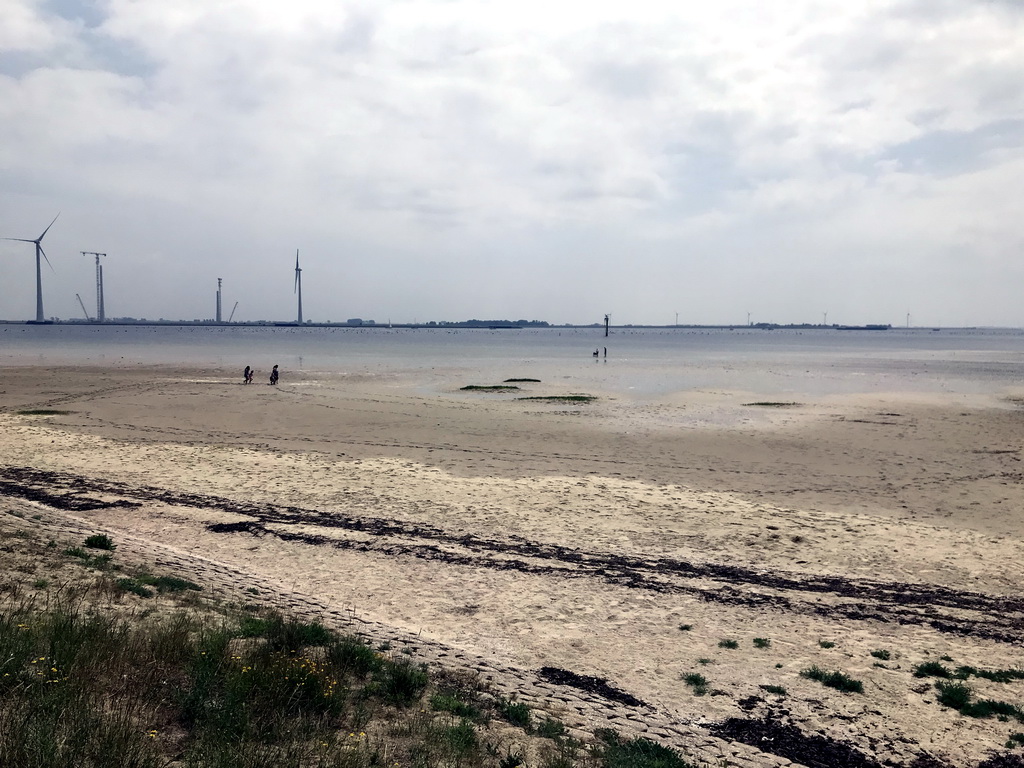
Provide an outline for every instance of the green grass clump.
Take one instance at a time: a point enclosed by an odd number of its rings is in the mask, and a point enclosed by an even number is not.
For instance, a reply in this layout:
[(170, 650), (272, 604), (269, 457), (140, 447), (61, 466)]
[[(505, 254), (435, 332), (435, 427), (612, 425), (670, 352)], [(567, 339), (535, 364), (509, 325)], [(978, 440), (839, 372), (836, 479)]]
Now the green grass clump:
[(509, 391), (514, 391), (519, 389), (519, 387), (510, 385), (506, 385), (468, 385), (460, 388), (461, 391), (496, 391), (500, 392)]
[(532, 714), (527, 704), (504, 700), (498, 701), (498, 709), (502, 716), (510, 723), (521, 728), (529, 733), (532, 728)]
[(538, 736), (550, 739), (560, 739), (564, 737), (566, 733), (565, 725), (560, 721), (553, 718), (547, 717), (537, 725), (535, 731)]
[(425, 667), (405, 658), (387, 662), (375, 675), (377, 689), (381, 697), (387, 702), (399, 708), (409, 707), (419, 700), (429, 680)]
[(275, 651), (296, 652), (306, 646), (326, 646), (336, 639), (335, 633), (316, 622), (309, 623), (295, 620), (288, 620), (277, 613), (267, 617), (246, 616), (240, 622), (237, 634), (241, 637), (259, 637), (264, 639), (268, 647)]
[(782, 408), (795, 407), (800, 404), (796, 402), (764, 401), (759, 401), (742, 404), (745, 407), (761, 407)]
[(768, 684), (770, 685), (760, 685), (759, 687), (769, 693), (777, 695), (783, 696), (787, 695), (787, 691), (784, 687), (775, 685)]
[(615, 732), (609, 729), (598, 729), (594, 734), (603, 742), (596, 751), (603, 761), (605, 768), (692, 768), (674, 748), (664, 746), (642, 737), (638, 737), (630, 740), (624, 740)]
[(195, 591), (201, 591), (202, 587), (194, 582), (174, 576), (153, 576), (149, 574), (142, 573), (135, 577), (140, 583), (154, 587), (162, 592), (180, 592), (188, 590)]
[(1024, 733), (1017, 732), (1011, 734), (1008, 739), (1006, 743), (1007, 748), (1013, 748), (1016, 746), (1024, 746)]
[(809, 668), (800, 672), (801, 676), (821, 682), (824, 685), (845, 692), (850, 692), (863, 693), (863, 686), (862, 682), (851, 677), (840, 671), (827, 671), (815, 666)]
[(704, 676), (698, 673), (690, 673), (683, 676), (683, 681), (693, 689), (694, 695), (699, 696), (707, 695), (708, 687), (708, 681)]
[(737, 640), (731, 639), (723, 639), (718, 642), (718, 647), (726, 649), (736, 649), (740, 646)]
[(913, 677), (925, 677), (930, 676), (944, 678), (953, 678), (953, 673), (949, 669), (939, 662), (929, 661), (918, 665), (913, 669)]
[(758, 637), (753, 639), (753, 644), (756, 648), (763, 649), (770, 647), (771, 643), (770, 639), (766, 638), (762, 638)]
[(143, 598), (151, 598), (156, 593), (144, 585), (134, 578), (124, 577), (115, 582), (118, 588), (124, 592), (131, 593)]
[(56, 409), (26, 409), (15, 412), (19, 415), (30, 416), (41, 416), (62, 415), (66, 415), (74, 413), (73, 411)]
[(939, 703), (958, 711), (966, 716), (983, 719), (998, 716), (1002, 719), (1014, 718), (1020, 722), (1024, 722), (1024, 711), (1019, 706), (1005, 702), (990, 699), (974, 700), (972, 689), (964, 683), (949, 681), (938, 681), (936, 685)]
[(886, 661), (891, 659), (891, 653), (887, 650), (882, 649), (880, 650), (872, 650), (869, 654), (873, 657), (881, 660)]
[(532, 378), (510, 378), (504, 380), (504, 383), (539, 383), (542, 381), (540, 379)]
[(112, 551), (116, 549), (116, 546), (110, 537), (104, 534), (95, 534), (86, 538), (83, 545), (89, 548)]
[(446, 693), (438, 692), (433, 695), (430, 700), (431, 708), (435, 711), (441, 711), (450, 713), (455, 716), (463, 719), (474, 720), (478, 719), (481, 713), (479, 708), (469, 703), (463, 701), (454, 693)]
[(835, 642), (826, 640), (819, 640), (818, 643), (819, 647), (826, 649), (830, 649), (835, 647)]
[(989, 670), (976, 668), (971, 666), (959, 666), (955, 672), (955, 676), (962, 679), (973, 676), (999, 683), (1008, 683), (1017, 680), (1024, 679), (1024, 670), (1017, 668)]
[(680, 624), (677, 628), (681, 631), (689, 631), (693, 629), (693, 625), (691, 624)]

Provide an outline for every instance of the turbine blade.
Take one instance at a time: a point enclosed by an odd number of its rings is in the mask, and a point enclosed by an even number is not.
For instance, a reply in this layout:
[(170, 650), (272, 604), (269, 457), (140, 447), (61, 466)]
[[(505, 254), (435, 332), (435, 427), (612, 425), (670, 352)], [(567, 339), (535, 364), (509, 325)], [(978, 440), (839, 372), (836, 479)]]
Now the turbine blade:
[(1, 239), (6, 240), (24, 242), (29, 242), (33, 243), (37, 242), (35, 240), (31, 240), (18, 238), (3, 238)]
[(39, 237), (38, 240), (41, 241), (45, 235), (55, 222), (61, 213), (59, 211), (58, 213), (50, 224)]
[(55, 271), (48, 259), (41, 245), (37, 243), (37, 246), (44, 259), (50, 268), (55, 275)]

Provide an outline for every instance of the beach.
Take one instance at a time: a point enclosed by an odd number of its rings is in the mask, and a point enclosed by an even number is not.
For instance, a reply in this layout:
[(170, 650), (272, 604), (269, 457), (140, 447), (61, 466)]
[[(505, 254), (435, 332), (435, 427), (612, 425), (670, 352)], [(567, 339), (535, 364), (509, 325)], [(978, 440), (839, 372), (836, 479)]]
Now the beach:
[[(109, 364), (8, 366), (0, 390), (2, 511), (37, 514), (40, 527), (108, 532), (136, 555), (175, 564), (227, 591), (254, 587), (274, 604), (406, 644), (429, 663), (466, 665), (583, 734), (608, 726), (675, 746), (693, 761), (755, 766), (802, 765), (771, 743), (776, 733), (873, 765), (974, 766), (1008, 751), (1007, 741), (1024, 723), (966, 716), (938, 702), (935, 679), (912, 674), (925, 662), (987, 670), (1022, 668), (1024, 513), (1020, 441), (1024, 420), (1015, 392), (839, 392), (788, 399), (717, 387), (640, 398), (609, 390), (581, 402), (558, 380), (516, 383), (517, 390), (463, 390), (467, 384), (489, 384), (460, 369), (431, 369), (428, 388), (416, 372), (325, 373), (284, 370), (280, 386), (243, 385), (235, 368)], [(1024, 705), (1024, 681), (968, 677), (974, 696)], [(842, 672), (864, 684), (860, 693), (835, 690), (801, 673), (813, 668)], [(685, 680), (698, 673), (707, 681), (703, 692)]]

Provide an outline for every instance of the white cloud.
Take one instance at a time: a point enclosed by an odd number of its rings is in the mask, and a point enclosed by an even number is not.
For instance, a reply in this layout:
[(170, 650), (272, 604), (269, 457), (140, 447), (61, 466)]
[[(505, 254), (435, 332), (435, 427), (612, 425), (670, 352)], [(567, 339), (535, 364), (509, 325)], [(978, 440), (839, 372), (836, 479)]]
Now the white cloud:
[[(1011, 211), (1023, 201), (1015, 183), (1024, 131), (1024, 101), (1018, 76), (1024, 63), (1024, 13), (1013, 4), (912, 1), (839, 4), (800, 0), (780, 6), (737, 0), (714, 4), (646, 2), (549, 3), (417, 2), (340, 4), (323, 2), (147, 3), (112, 0), (95, 20), (74, 9), (12, 0), (0, 12), (0, 153), (1, 235), (47, 217), (55, 205), (68, 210), (63, 237), (74, 252), (82, 219), (109, 248), (146, 254), (147, 268), (130, 277), (141, 286), (163, 268), (175, 276), (143, 292), (159, 311), (126, 306), (129, 314), (196, 316), (210, 302), (187, 291), (187, 281), (214, 268), (206, 241), (226, 267), (246, 262), (249, 316), (289, 316), (290, 295), (280, 285), (279, 264), (296, 245), (308, 249), (312, 275), (317, 255), (359, 253), (359, 287), (331, 266), (339, 289), (323, 291), (324, 312), (338, 318), (358, 295), (363, 317), (409, 312), (441, 319), (504, 314), (584, 319), (614, 291), (618, 317), (644, 323), (653, 304), (672, 304), (673, 279), (707, 281), (701, 319), (720, 322), (722, 302), (760, 290), (765, 275), (797, 271), (834, 253), (881, 250), (916, 264), (951, 253), (950, 243), (982, 249), (996, 268), (1019, 244)], [(773, 305), (779, 320), (805, 319), (805, 295), (780, 281)], [(14, 288), (0, 287), (0, 316), (25, 316), (27, 270)], [(54, 278), (54, 305), (72, 315), (72, 276)], [(124, 226), (117, 213), (126, 209), (153, 226)], [(509, 273), (495, 267), (495, 253), (520, 265)], [(1004, 322), (1020, 322), (1016, 308), (1007, 306)], [(773, 268), (752, 267), (769, 252)]]

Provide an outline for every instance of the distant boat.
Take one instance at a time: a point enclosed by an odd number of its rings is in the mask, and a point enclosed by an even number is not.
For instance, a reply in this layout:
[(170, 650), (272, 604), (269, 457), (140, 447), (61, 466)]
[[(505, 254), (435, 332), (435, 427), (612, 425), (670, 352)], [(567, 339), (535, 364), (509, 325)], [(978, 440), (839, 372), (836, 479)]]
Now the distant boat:
[(891, 324), (869, 324), (865, 325), (856, 326), (848, 325), (844, 325), (836, 326), (837, 330), (861, 330), (878, 331), (891, 329)]

